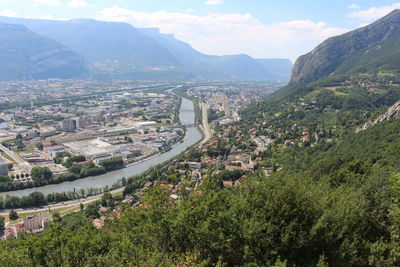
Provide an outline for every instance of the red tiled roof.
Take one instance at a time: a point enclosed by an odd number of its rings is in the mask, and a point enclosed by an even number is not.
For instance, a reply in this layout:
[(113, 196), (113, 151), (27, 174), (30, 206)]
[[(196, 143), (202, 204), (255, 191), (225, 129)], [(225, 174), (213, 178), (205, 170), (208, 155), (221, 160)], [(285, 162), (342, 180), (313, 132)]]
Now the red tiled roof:
[(223, 181), (224, 188), (225, 187), (232, 187), (233, 186), (233, 182), (231, 181)]
[(248, 171), (252, 171), (248, 168), (246, 168), (235, 166), (227, 166), (226, 165), (225, 170), (237, 170)]

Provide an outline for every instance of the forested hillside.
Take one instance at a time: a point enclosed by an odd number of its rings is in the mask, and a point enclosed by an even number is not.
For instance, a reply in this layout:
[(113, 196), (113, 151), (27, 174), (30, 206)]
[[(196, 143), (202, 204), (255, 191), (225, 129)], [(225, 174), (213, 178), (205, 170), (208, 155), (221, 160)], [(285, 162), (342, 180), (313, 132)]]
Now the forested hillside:
[[(103, 228), (96, 230), (89, 223), (90, 219), (100, 215), (90, 207), (80, 214), (64, 218), (50, 229), (41, 234), (0, 243), (0, 261), (6, 266), (127, 266), (213, 265), (220, 264), (230, 266), (244, 265), (293, 266), (392, 266), (398, 265), (399, 206), (393, 199), (399, 198), (398, 169), (400, 159), (398, 153), (400, 146), (398, 129), (400, 121), (396, 120), (367, 130), (357, 136), (353, 135), (323, 152), (322, 146), (316, 149), (287, 151), (288, 155), (292, 152), (302, 164), (294, 164), (293, 169), (284, 169), (269, 177), (256, 173), (239, 187), (222, 189), (216, 177), (208, 179), (196, 192), (180, 190), (180, 202), (171, 202), (169, 190), (159, 186), (146, 192), (141, 206), (134, 208), (122, 205), (122, 215), (119, 219), (109, 220)], [(313, 161), (308, 161), (310, 154)]]
[[(383, 122), (356, 134), (355, 129), (364, 122), (381, 114), (399, 98), (398, 75), (391, 73), (376, 73), (333, 77), (308, 85), (287, 87), (270, 96), (265, 102), (253, 105), (242, 113), (243, 121), (235, 123), (242, 134), (228, 130), (231, 126), (221, 127), (219, 136), (229, 136), (205, 150), (195, 150), (182, 157), (186, 161), (212, 154), (223, 156), (232, 147), (244, 147), (239, 138), (249, 139), (253, 136), (265, 136), (273, 140), (267, 150), (254, 152), (253, 157), (259, 159), (254, 172), (242, 179), (240, 186), (224, 187), (222, 181), (230, 172), (218, 171), (218, 167), (210, 167), (202, 184), (194, 191), (188, 191), (182, 183), (176, 193), (180, 200), (170, 199), (170, 189), (161, 184), (173, 182), (174, 177), (169, 170), (157, 169), (144, 178), (156, 183), (155, 187), (140, 191), (143, 184), (132, 183), (123, 193), (140, 199), (140, 204), (133, 207), (108, 197), (76, 214), (57, 220), (52, 227), (42, 233), (0, 243), (0, 261), (6, 266), (129, 266), (154, 265), (169, 266), (175, 265), (268, 266), (394, 266), (399, 264), (400, 209), (398, 203), (400, 196), (399, 170), (400, 162), (400, 120), (396, 119)], [(103, 215), (108, 217), (103, 228), (95, 229), (89, 222)], [(110, 215), (111, 211), (100, 211), (100, 207), (121, 207), (122, 216)], [(265, 172), (269, 167), (273, 173)]]

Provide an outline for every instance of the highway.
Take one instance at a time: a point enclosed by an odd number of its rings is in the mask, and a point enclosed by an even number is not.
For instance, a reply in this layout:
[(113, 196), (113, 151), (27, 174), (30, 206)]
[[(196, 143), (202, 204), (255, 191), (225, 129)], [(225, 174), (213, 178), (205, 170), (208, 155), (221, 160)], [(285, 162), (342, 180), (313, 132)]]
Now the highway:
[[(62, 208), (71, 208), (78, 207), (81, 203), (85, 205), (101, 199), (102, 195), (98, 195), (85, 198), (81, 199), (66, 201), (61, 203), (57, 203), (41, 207), (41, 208), (16, 209), (15, 210), (18, 214), (33, 213), (45, 212), (49, 210)], [(123, 188), (119, 188), (109, 192), (109, 193), (114, 194), (116, 194), (121, 192), (125, 189)], [(5, 216), (9, 214), (10, 210), (4, 210), (0, 211), (0, 216)]]
[(204, 134), (204, 138), (203, 139), (200, 143), (200, 145), (204, 144), (210, 139), (212, 135), (210, 127), (208, 121), (208, 105), (202, 102), (199, 103), (199, 104), (202, 111), (202, 126)]

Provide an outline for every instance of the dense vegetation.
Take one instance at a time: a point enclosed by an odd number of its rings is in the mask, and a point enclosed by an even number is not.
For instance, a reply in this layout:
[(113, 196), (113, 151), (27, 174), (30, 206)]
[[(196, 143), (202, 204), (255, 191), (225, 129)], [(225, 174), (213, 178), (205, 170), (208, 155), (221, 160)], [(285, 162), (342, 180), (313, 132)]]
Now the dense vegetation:
[[(50, 229), (40, 234), (0, 243), (0, 260), (4, 266), (63, 266), (200, 265), (297, 266), (392, 266), (400, 264), (399, 257), (400, 210), (398, 200), (400, 196), (399, 170), (400, 120), (393, 120), (378, 125), (358, 134), (348, 133), (340, 141), (333, 144), (322, 143), (312, 147), (289, 147), (283, 152), (287, 161), (279, 162), (283, 169), (269, 177), (256, 172), (238, 187), (222, 189), (219, 176), (226, 176), (225, 172), (207, 179), (197, 192), (177, 191), (181, 198), (178, 202), (171, 201), (168, 189), (158, 186), (146, 191), (142, 206), (133, 209), (124, 205), (121, 218), (107, 221), (103, 228), (96, 230), (89, 223), (91, 218), (96, 217), (96, 209), (91, 208), (55, 224)], [(140, 184), (132, 184), (132, 187), (140, 188)], [(105, 207), (111, 202), (105, 199)]]

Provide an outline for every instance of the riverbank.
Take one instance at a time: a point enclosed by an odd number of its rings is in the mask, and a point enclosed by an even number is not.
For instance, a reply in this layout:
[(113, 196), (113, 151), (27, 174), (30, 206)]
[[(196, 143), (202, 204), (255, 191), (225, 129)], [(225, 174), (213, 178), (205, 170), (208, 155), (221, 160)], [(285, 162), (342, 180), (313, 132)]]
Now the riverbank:
[[(46, 195), (51, 193), (74, 192), (72, 191), (88, 190), (92, 188), (102, 188), (106, 186), (110, 187), (123, 178), (139, 175), (148, 169), (161, 163), (168, 161), (195, 144), (199, 142), (202, 138), (200, 131), (195, 127), (191, 127), (186, 130), (186, 134), (183, 142), (177, 143), (171, 150), (164, 153), (155, 155), (140, 162), (136, 162), (132, 165), (121, 169), (97, 176), (93, 176), (69, 182), (65, 182), (58, 184), (39, 187), (22, 190), (17, 190), (4, 193), (0, 193), (0, 196), (6, 197), (6, 195), (19, 197), (26, 196), (33, 192), (40, 192)], [(183, 99), (180, 111), (180, 119), (184, 125), (194, 123), (194, 105), (189, 99)]]
[[(66, 182), (71, 182), (75, 181), (89, 177), (94, 177), (109, 173), (115, 170), (129, 167), (143, 162), (166, 152), (170, 150), (179, 143), (183, 142), (186, 137), (186, 129), (183, 135), (180, 136), (178, 141), (167, 147), (163, 150), (150, 153), (139, 157), (138, 160), (132, 162), (128, 164), (123, 164), (123, 162), (114, 168), (105, 168), (102, 164), (95, 166), (91, 168), (91, 172), (85, 175), (69, 172), (61, 174), (54, 175), (50, 179), (46, 180), (41, 180), (22, 183), (21, 182), (17, 183), (10, 182), (6, 185), (2, 185), (0, 189), (0, 194), (16, 191), (23, 190), (38, 188), (49, 185), (53, 185), (60, 184)], [(7, 151), (6, 148), (3, 148), (4, 151)], [(2, 148), (0, 143), (0, 145), (0, 151)]]
[[(47, 205), (37, 208), (23, 208), (13, 209), (19, 214), (32, 214), (54, 210), (62, 208), (67, 208), (73, 210), (81, 205), (87, 205), (96, 201), (100, 200), (103, 194), (103, 193), (97, 195), (79, 199), (75, 199), (51, 204)], [(163, 165), (167, 165), (176, 160), (180, 156), (199, 144), (205, 139), (204, 135), (203, 138), (174, 157), (167, 161), (161, 164)], [(120, 194), (124, 191), (125, 186), (109, 191), (112, 195)], [(4, 216), (8, 215), (11, 209), (7, 210), (0, 210), (0, 216)], [(159, 153), (151, 157), (155, 157), (161, 154)], [(144, 161), (149, 160), (150, 158), (143, 160)], [(132, 163), (135, 165), (140, 163)], [(161, 168), (163, 166), (157, 166)], [(186, 138), (186, 134), (185, 136), (184, 140)], [(142, 174), (144, 175), (146, 171)]]
[[(165, 153), (158, 153), (148, 158), (142, 160), (142, 162), (136, 162), (131, 164), (122, 170), (124, 170), (131, 168), (140, 169), (140, 173), (130, 173), (130, 175), (120, 177), (119, 181), (124, 177), (132, 177), (135, 175), (143, 175), (148, 170), (154, 167), (159, 168), (170, 164), (180, 156), (199, 144), (209, 139), (209, 135), (201, 134), (196, 127), (191, 127), (186, 130), (184, 138), (173, 148)], [(20, 214), (42, 212), (51, 209), (55, 209), (63, 207), (72, 209), (81, 205), (81, 203), (85, 205), (96, 201), (100, 199), (103, 193), (100, 194), (79, 199), (68, 200), (61, 203), (55, 203), (38, 208), (40, 209), (35, 208), (17, 209)], [(193, 107), (193, 103), (190, 117), (182, 115), (184, 124), (194, 120)], [(124, 190), (124, 186), (107, 192), (109, 192), (114, 195), (119, 194)], [(9, 210), (2, 210), (0, 215), (4, 215), (9, 213)], [(164, 158), (166, 155), (166, 159), (159, 163), (160, 158)], [(80, 188), (73, 187), (73, 191), (78, 191)], [(142, 168), (143, 164), (148, 167), (144, 170)], [(189, 100), (185, 99), (186, 107), (188, 103)], [(156, 164), (150, 164), (154, 161), (159, 162)], [(174, 156), (170, 156), (165, 154), (170, 154)], [(118, 170), (114, 172), (120, 172), (121, 170)], [(116, 180), (114, 176), (112, 180)], [(179, 153), (174, 152), (179, 150)], [(28, 194), (26, 191), (24, 195)], [(204, 128), (203, 124), (201, 128)]]

